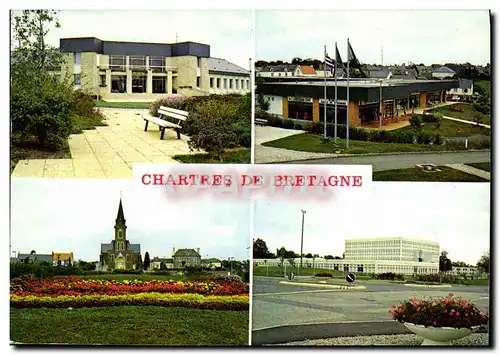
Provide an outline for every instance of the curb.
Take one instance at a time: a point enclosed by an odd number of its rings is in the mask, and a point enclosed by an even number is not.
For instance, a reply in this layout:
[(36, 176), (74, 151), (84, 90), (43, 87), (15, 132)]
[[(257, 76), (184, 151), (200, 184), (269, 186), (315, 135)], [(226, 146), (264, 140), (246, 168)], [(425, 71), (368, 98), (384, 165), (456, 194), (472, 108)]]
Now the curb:
[(431, 288), (444, 288), (451, 287), (453, 286), (448, 284), (438, 285), (434, 285), (416, 284), (404, 284), (404, 286), (413, 287)]
[(325, 284), (308, 283), (294, 282), (285, 281), (281, 281), (278, 283), (282, 284), (298, 286), (315, 287), (328, 288), (346, 290), (351, 290), (366, 289), (366, 287), (364, 286), (354, 286)]
[[(383, 156), (406, 155), (414, 155), (421, 154), (419, 155), (434, 154), (462, 153), (485, 152), (491, 152), (490, 149), (471, 149), (467, 150), (461, 150), (439, 151), (434, 151), (412, 152), (398, 152), (376, 153), (350, 154), (333, 154), (330, 156), (303, 159), (293, 160), (287, 160), (271, 162), (259, 163), (256, 164), (267, 164), (286, 163), (306, 161), (313, 161), (322, 159), (341, 158), (359, 157), (374, 156)], [(288, 150), (287, 148), (283, 150)]]

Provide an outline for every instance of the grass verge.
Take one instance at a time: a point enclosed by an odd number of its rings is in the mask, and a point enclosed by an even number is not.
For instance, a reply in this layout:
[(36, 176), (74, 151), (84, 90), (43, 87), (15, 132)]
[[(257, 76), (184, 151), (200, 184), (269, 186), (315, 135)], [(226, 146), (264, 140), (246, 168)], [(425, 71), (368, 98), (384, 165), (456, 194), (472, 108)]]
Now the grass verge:
[[(426, 122), (422, 124), (421, 130), (426, 133), (434, 135), (439, 134), (443, 137), (467, 137), (473, 135), (484, 135), (488, 136), (492, 133), (490, 129), (472, 124), (463, 123), (443, 118), (441, 121), (440, 127), (438, 130), (434, 125), (434, 123)], [(407, 131), (412, 129), (411, 125), (405, 127), (398, 129), (400, 130)]]
[(443, 145), (438, 146), (432, 145), (413, 144), (393, 143), (384, 143), (349, 140), (350, 149), (345, 149), (345, 140), (339, 138), (336, 145), (332, 140), (325, 142), (322, 136), (311, 133), (303, 133), (268, 142), (263, 143), (264, 146), (300, 151), (323, 153), (330, 153), (334, 154), (336, 151), (340, 150), (342, 154), (357, 154), (376, 153), (399, 152), (441, 151), (447, 148)]
[(84, 130), (90, 130), (94, 129), (98, 126), (107, 126), (104, 119), (99, 115), (94, 115), (90, 117), (73, 115), (72, 117), (73, 121), (73, 127), (72, 134), (78, 134), (83, 133)]
[(466, 103), (460, 103), (456, 104), (463, 109), (463, 112), (459, 112), (450, 110), (451, 106), (445, 106), (436, 108), (429, 110), (432, 111), (439, 112), (445, 116), (453, 117), (456, 118), (470, 121), (474, 121), (475, 117), (479, 114), (482, 119), (481, 123), (489, 125), (490, 123), (490, 116), (479, 112), (474, 109), (473, 105)]
[(240, 149), (232, 150), (224, 153), (222, 161), (215, 159), (204, 153), (198, 154), (176, 155), (172, 158), (183, 163), (206, 164), (215, 164), (222, 163), (226, 164), (230, 163), (237, 164), (251, 164), (251, 152), (250, 148), (242, 148)]
[[(137, 306), (121, 306), (116, 307), (69, 309), (10, 309), (10, 336), (12, 341), (35, 344), (59, 343), (78, 344), (154, 345), (248, 345), (249, 311), (238, 312), (230, 311), (192, 309), (175, 307)], [(51, 326), (46, 326), (49, 321)]]
[(100, 100), (95, 102), (95, 107), (110, 108), (114, 108), (135, 109), (149, 109), (151, 105), (151, 103), (147, 102), (108, 102)]
[(476, 168), (482, 170), (489, 172), (491, 172), (491, 162), (482, 162), (478, 163), (468, 163), (464, 164)]
[(410, 181), (433, 182), (489, 182), (489, 180), (457, 170), (443, 166), (439, 166), (440, 172), (427, 172), (419, 168), (412, 168), (389, 170), (379, 171), (373, 172), (372, 181)]

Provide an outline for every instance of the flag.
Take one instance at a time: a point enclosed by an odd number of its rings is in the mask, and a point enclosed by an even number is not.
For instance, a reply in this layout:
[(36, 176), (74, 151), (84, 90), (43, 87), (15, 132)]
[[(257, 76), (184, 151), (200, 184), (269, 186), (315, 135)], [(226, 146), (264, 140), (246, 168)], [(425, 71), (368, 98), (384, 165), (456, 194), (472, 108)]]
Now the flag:
[(335, 61), (329, 57), (327, 52), (325, 52), (325, 59), (324, 70), (326, 74), (326, 71), (330, 71), (333, 74), (335, 71)]
[[(337, 46), (336, 47), (336, 60), (335, 58), (336, 69), (340, 69), (339, 68), (344, 72), (345, 72), (345, 68)], [(336, 71), (335, 72), (336, 74)]]
[(367, 77), (363, 71), (362, 69), (359, 61), (354, 53), (354, 52), (350, 43), (349, 41), (348, 44), (348, 60), (350, 67), (358, 69), (362, 75), (362, 76), (366, 78)]

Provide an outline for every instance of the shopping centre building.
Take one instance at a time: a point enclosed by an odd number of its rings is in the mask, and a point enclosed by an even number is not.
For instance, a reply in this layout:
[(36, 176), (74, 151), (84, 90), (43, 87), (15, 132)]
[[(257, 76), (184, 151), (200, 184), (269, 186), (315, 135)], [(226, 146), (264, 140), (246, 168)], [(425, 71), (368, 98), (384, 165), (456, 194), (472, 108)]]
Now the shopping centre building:
[(60, 48), (64, 55), (65, 60), (61, 68), (60, 75), (73, 81), (75, 89), (81, 88), (103, 99), (121, 99), (152, 100), (169, 95), (179, 94), (190, 96), (237, 93), (242, 94), (250, 92), (250, 71), (224, 59), (210, 57), (210, 45), (193, 42), (168, 43), (149, 43), (106, 41), (93, 37), (83, 38), (64, 38), (60, 40)]
[[(343, 79), (337, 79), (337, 124), (347, 124), (347, 107), (349, 107), (349, 124), (354, 127), (378, 121), (381, 113), (383, 118), (389, 118), (408, 115), (414, 108), (425, 108), (446, 101), (446, 92), (458, 86), (458, 80), (425, 80), (385, 79), (351, 79), (349, 83), (349, 102), (347, 102), (347, 81)], [(285, 118), (323, 122), (324, 118), (325, 92), (325, 83), (324, 78), (311, 79), (289, 78), (267, 78), (258, 85), (258, 92), (264, 96), (270, 104), (268, 112)], [(327, 78), (326, 85), (326, 96), (327, 122), (333, 122), (335, 114), (335, 81), (331, 78)]]
[[(369, 239), (351, 239), (345, 240), (345, 250), (343, 259), (305, 258), (302, 259), (303, 267), (312, 267), (320, 269), (326, 269), (358, 273), (374, 273), (376, 274), (390, 272), (407, 275), (416, 274), (434, 274), (439, 272), (439, 262), (440, 248), (439, 244), (435, 242), (416, 239), (404, 238), (371, 238)], [(254, 259), (254, 264), (258, 266), (280, 266), (281, 260), (278, 258), (274, 259)], [(301, 262), (299, 257), (293, 261), (297, 266)], [(284, 260), (285, 266), (290, 266), (289, 260)]]

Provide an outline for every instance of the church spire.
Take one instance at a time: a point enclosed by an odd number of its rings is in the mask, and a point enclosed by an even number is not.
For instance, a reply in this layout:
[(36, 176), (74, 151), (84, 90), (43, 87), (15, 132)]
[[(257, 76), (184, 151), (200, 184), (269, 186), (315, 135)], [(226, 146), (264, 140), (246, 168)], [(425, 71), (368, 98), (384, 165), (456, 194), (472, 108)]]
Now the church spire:
[(125, 219), (122, 204), (122, 200), (120, 195), (120, 200), (119, 205), (118, 212), (116, 220), (116, 223), (121, 223), (119, 222), (125, 223)]

